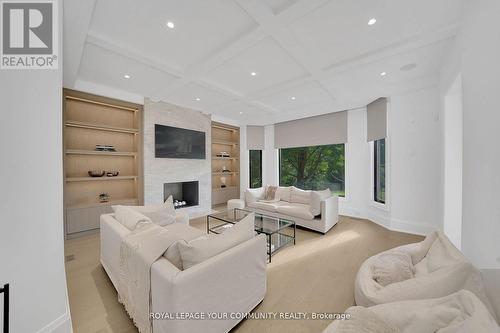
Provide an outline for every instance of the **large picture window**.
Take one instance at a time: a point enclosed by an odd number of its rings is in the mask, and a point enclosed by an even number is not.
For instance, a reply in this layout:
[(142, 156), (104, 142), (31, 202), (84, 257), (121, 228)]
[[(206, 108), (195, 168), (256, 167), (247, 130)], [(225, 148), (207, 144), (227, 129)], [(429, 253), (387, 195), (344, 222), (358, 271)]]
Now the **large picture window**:
[(328, 188), (334, 193), (340, 196), (345, 196), (345, 148), (344, 144), (336, 144), (332, 145), (326, 145), (306, 147), (290, 148), (284, 148), (279, 150), (279, 182), (280, 186), (295, 186), (302, 189), (309, 190), (321, 190)]
[(385, 203), (385, 139), (381, 139), (374, 141), (374, 201), (381, 203)]
[(262, 186), (262, 150), (249, 150), (249, 171), (250, 177), (249, 182), (250, 188), (257, 188)]

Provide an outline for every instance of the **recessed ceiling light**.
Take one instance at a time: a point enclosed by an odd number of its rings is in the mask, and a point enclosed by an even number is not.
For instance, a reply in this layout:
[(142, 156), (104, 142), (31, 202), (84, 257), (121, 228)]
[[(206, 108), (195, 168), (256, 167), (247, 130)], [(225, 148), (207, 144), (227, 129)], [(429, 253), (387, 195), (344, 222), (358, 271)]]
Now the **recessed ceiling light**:
[(249, 73), (253, 76), (257, 76), (255, 75), (258, 73), (254, 72)]
[(196, 101), (200, 101), (200, 98), (198, 97), (195, 98)]
[(380, 74), (381, 76), (385, 76), (388, 74), (385, 72), (381, 72)]
[(296, 98), (297, 97), (293, 96), (292, 95), (291, 100), (295, 100)]
[(176, 25), (172, 22), (170, 21), (169, 20), (166, 24), (168, 28), (173, 29), (175, 26)]
[(241, 110), (239, 113), (240, 115), (244, 113), (242, 112)]
[(132, 77), (128, 74), (125, 74), (124, 77), (126, 79), (128, 79)]
[(371, 18), (368, 22), (368, 26), (369, 24), (370, 26), (375, 24), (377, 21), (375, 18)]

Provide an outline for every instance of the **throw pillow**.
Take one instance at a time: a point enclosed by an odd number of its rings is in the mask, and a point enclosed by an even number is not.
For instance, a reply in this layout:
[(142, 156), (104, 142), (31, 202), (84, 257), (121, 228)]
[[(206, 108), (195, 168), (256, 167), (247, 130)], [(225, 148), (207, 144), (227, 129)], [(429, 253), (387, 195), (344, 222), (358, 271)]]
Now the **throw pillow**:
[(154, 223), (158, 225), (163, 226), (171, 224), (176, 221), (176, 214), (175, 209), (173, 203), (173, 197), (169, 196), (166, 201), (162, 204), (157, 205), (141, 206), (126, 206), (146, 216)]
[(266, 201), (279, 201), (279, 199), (277, 196), (278, 193), (277, 192), (278, 187), (269, 185), (266, 188), (264, 199)]
[(312, 191), (310, 195), (310, 202), (311, 200), (310, 209), (311, 213), (315, 216), (320, 215), (321, 213), (321, 201), (322, 201), (332, 196), (330, 189), (326, 189), (322, 191)]
[(183, 241), (179, 241), (177, 245), (182, 259), (182, 266), (184, 270), (189, 268), (210, 258), (250, 239), (253, 238), (255, 233), (254, 229), (255, 217), (253, 213), (247, 216), (220, 234), (210, 234), (202, 236), (188, 242)]
[(311, 201), (311, 191), (307, 191), (294, 187), (292, 187), (291, 192), (291, 198), (290, 202), (295, 203), (299, 203), (303, 204), (310, 205)]
[(135, 230), (137, 226), (141, 223), (151, 223), (150, 219), (142, 214), (126, 206), (114, 205), (112, 208), (114, 212), (114, 218), (121, 224), (131, 231)]
[(265, 188), (263, 187), (259, 187), (261, 188), (250, 188), (245, 191), (245, 200), (247, 205), (251, 203), (257, 202), (259, 200), (264, 198), (265, 194)]
[(283, 187), (279, 186), (277, 190), (277, 195), (281, 201), (283, 201), (290, 202), (291, 198), (291, 191), (292, 187), (291, 186), (287, 187)]
[(185, 225), (179, 223), (175, 223), (165, 227), (169, 232), (173, 232), (177, 235), (179, 240), (170, 245), (165, 252), (163, 256), (168, 260), (175, 266), (180, 270), (182, 270), (182, 260), (178, 246), (178, 242), (188, 242), (194, 239), (204, 235), (204, 232), (196, 228)]
[(385, 286), (410, 279), (414, 277), (413, 268), (411, 257), (407, 252), (391, 252), (383, 253), (376, 257), (372, 265), (373, 274), (373, 278), (379, 285)]

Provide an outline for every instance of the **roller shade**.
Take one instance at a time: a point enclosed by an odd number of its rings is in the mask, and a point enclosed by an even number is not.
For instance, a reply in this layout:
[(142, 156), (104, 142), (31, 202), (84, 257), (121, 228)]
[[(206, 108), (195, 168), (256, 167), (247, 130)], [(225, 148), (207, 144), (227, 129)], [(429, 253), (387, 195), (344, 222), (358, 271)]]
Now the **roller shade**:
[(265, 136), (264, 127), (262, 126), (247, 126), (246, 130), (247, 136), (247, 149), (250, 150), (264, 150), (265, 148)]
[(300, 147), (332, 144), (347, 143), (347, 111), (343, 111), (317, 116), (274, 124), (275, 142), (275, 149), (283, 148)]
[(386, 137), (387, 127), (387, 98), (380, 98), (367, 105), (367, 142), (378, 140)]

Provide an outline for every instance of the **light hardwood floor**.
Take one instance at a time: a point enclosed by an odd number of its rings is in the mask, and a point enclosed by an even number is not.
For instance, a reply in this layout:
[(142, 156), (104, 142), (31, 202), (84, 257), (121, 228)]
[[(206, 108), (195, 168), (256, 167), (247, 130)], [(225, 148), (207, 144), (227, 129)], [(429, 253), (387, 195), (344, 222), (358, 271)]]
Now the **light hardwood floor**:
[[(342, 312), (354, 303), (353, 292), (355, 276), (362, 262), (367, 258), (382, 251), (401, 245), (422, 240), (423, 237), (390, 231), (370, 221), (341, 216), (338, 224), (325, 235), (297, 228), (297, 244), (286, 248), (276, 254), (268, 267), (267, 293), (264, 300), (254, 311), (265, 312)], [(99, 233), (66, 241), (65, 248), (67, 258), (66, 269), (71, 314), (74, 332), (79, 333), (90, 332), (94, 333), (115, 332), (124, 333), (137, 331), (122, 306), (117, 300), (117, 294), (99, 261)], [(236, 332), (320, 332), (328, 325), (330, 321), (320, 320), (245, 320), (232, 330)], [(190, 221), (192, 226), (205, 230), (205, 217)]]

